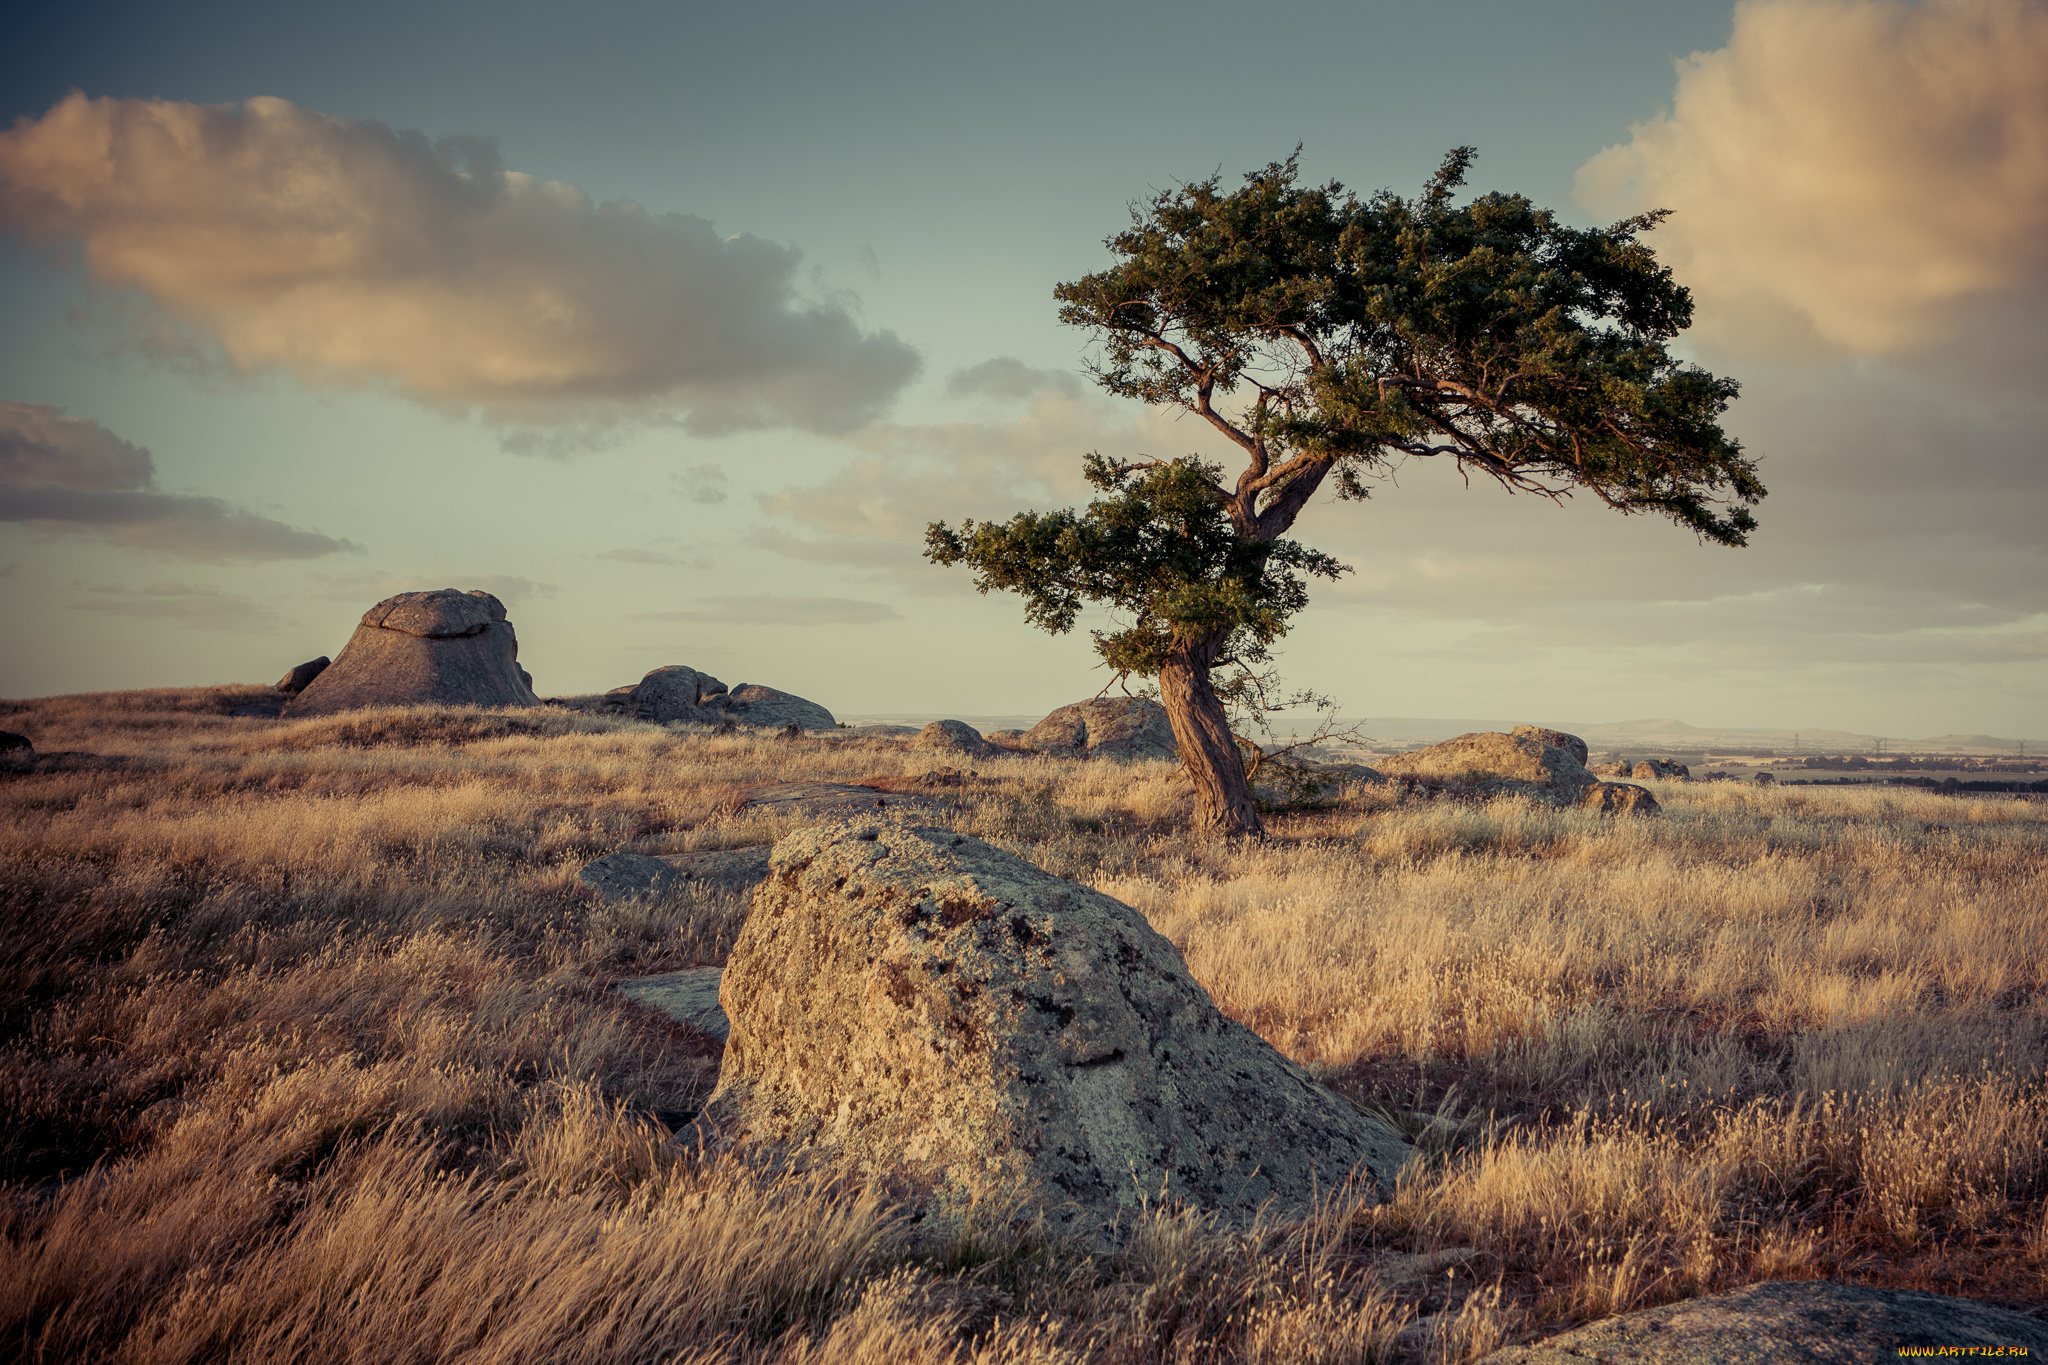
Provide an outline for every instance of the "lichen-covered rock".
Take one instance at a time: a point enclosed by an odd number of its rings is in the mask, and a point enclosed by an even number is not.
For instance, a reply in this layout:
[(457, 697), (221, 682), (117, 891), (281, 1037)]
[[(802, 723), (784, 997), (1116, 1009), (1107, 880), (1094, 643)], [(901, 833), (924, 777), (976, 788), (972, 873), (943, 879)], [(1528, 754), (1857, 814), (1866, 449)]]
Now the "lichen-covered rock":
[(1646, 816), (1661, 814), (1661, 805), (1649, 790), (1635, 784), (1600, 781), (1585, 789), (1577, 801), (1580, 806), (1602, 814)]
[(1599, 1321), (1532, 1344), (1509, 1347), (1482, 1357), (1479, 1365), (1584, 1365), (1600, 1361), (1625, 1361), (1637, 1365), (1897, 1365), (1904, 1348), (1938, 1347), (1954, 1358), (1982, 1358), (1985, 1352), (1968, 1348), (2003, 1347), (2007, 1356), (2038, 1359), (2048, 1350), (2048, 1325), (2036, 1318), (1978, 1302), (1939, 1295), (1815, 1281), (1763, 1282), (1726, 1294), (1680, 1302)]
[(1561, 803), (1575, 802), (1595, 778), (1568, 750), (1527, 735), (1476, 731), (1414, 752), (1377, 761), (1376, 766), (1384, 775), (1446, 786), (1471, 788), (1490, 794), (1513, 793)]
[(1029, 749), (1065, 756), (1092, 758), (1177, 760), (1178, 747), (1164, 707), (1148, 698), (1120, 698), (1098, 698), (1057, 708), (1021, 737), (1019, 744)]
[(1627, 775), (1639, 780), (1690, 780), (1689, 765), (1672, 761), (1647, 758), (1636, 763)]
[(1584, 740), (1569, 733), (1528, 724), (1515, 725), (1509, 733), (1514, 736), (1534, 738), (1544, 743), (1566, 750), (1582, 765), (1587, 763), (1589, 751)]
[(1116, 1219), (1157, 1194), (1241, 1218), (1268, 1201), (1294, 1212), (1350, 1176), (1384, 1192), (1409, 1151), (1399, 1136), (1319, 1084), (1245, 1027), (1223, 1016), (1168, 942), (1134, 909), (972, 838), (945, 830), (854, 820), (798, 831), (778, 842), (719, 992), (732, 1027), (719, 1084), (704, 1113), (704, 1131), (721, 1146), (766, 1146), (798, 1164), (838, 1163), (922, 1193), (931, 1210), (958, 1209), (996, 1192), (1041, 1204), (1056, 1222), (1100, 1242)]
[(985, 756), (995, 751), (978, 730), (961, 721), (948, 719), (933, 722), (920, 729), (912, 743), (917, 747), (976, 757)]
[(651, 670), (626, 693), (626, 705), (632, 716), (657, 723), (681, 721), (717, 725), (730, 718), (715, 705), (727, 692), (725, 685), (710, 675), (685, 665), (668, 665)]
[(746, 725), (779, 728), (794, 725), (803, 730), (833, 730), (838, 726), (835, 718), (825, 707), (795, 695), (757, 684), (743, 684), (732, 689), (726, 700), (730, 718)]
[(502, 603), (490, 593), (449, 589), (402, 593), (371, 607), (338, 657), (289, 702), (285, 714), (293, 718), (325, 715), (372, 706), (431, 704), (464, 704), (484, 706), (535, 706), (541, 704), (517, 662), (517, 640)]

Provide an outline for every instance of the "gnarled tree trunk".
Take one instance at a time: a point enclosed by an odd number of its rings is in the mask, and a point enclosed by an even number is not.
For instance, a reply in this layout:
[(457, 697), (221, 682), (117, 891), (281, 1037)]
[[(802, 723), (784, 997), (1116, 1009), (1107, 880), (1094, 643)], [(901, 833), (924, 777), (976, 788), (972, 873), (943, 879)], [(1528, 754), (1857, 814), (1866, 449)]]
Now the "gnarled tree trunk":
[(1239, 752), (1224, 708), (1211, 683), (1211, 667), (1223, 640), (1221, 636), (1176, 643), (1158, 676), (1161, 698), (1173, 729), (1184, 766), (1194, 784), (1199, 804), (1198, 828), (1215, 834), (1263, 836), (1264, 832)]

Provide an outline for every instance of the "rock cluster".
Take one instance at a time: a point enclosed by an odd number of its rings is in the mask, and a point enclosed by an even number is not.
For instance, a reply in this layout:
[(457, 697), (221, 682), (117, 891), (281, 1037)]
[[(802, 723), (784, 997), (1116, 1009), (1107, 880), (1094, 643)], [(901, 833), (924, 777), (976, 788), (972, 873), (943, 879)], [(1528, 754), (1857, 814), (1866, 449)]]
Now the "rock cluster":
[(1319, 1084), (1244, 1026), (1222, 1016), (1171, 945), (1132, 907), (1055, 876), (979, 840), (945, 830), (856, 819), (799, 831), (779, 841), (719, 989), (731, 1027), (720, 1080), (698, 1130), (717, 1145), (765, 1146), (798, 1165), (830, 1162), (888, 1180), (934, 1213), (993, 1197), (1021, 1198), (1043, 1206), (1057, 1223), (1102, 1243), (1143, 1198), (1161, 1195), (1241, 1218), (1268, 1202), (1292, 1212), (1351, 1177), (1384, 1192), (1409, 1151), (1400, 1137)]
[(487, 592), (448, 589), (402, 593), (382, 601), (368, 611), (342, 652), (289, 702), (285, 714), (292, 717), (320, 716), (364, 707), (432, 703), (489, 706), (538, 706), (529, 676), (517, 664), (517, 640), (501, 601)]
[(1483, 1357), (1478, 1365), (1581, 1365), (1601, 1361), (1628, 1361), (1640, 1365), (1840, 1365), (1845, 1362), (1896, 1363), (1907, 1348), (1948, 1348), (1926, 1353), (1975, 1358), (1989, 1353), (1980, 1348), (2005, 1348), (1998, 1354), (2037, 1359), (2048, 1350), (2048, 1327), (2040, 1319), (1981, 1303), (1934, 1294), (1814, 1281), (1758, 1283), (1727, 1294), (1680, 1302), (1599, 1321), (1532, 1344), (1509, 1347)]
[(1594, 766), (1590, 769), (1596, 776), (1630, 778), (1641, 780), (1691, 780), (1689, 765), (1668, 760), (1649, 758), (1633, 762), (1623, 758), (1612, 762)]
[(802, 730), (833, 730), (838, 723), (826, 708), (790, 693), (757, 684), (744, 684), (731, 689), (713, 676), (685, 665), (666, 665), (649, 671), (638, 684), (612, 690), (605, 698), (639, 718), (661, 723), (683, 722), (719, 726), (730, 724), (783, 729), (791, 724)]
[(1644, 787), (1600, 781), (1580, 760), (1587, 748), (1580, 738), (1531, 726), (1518, 726), (1513, 733), (1474, 732), (1413, 752), (1377, 761), (1380, 774), (1425, 789), (1429, 794), (1487, 798), (1510, 794), (1561, 806), (1579, 806), (1609, 814), (1656, 814), (1660, 806)]
[(1019, 747), (1055, 755), (1089, 758), (1178, 760), (1177, 744), (1165, 710), (1158, 702), (1142, 698), (1097, 698), (1057, 708), (1015, 741)]

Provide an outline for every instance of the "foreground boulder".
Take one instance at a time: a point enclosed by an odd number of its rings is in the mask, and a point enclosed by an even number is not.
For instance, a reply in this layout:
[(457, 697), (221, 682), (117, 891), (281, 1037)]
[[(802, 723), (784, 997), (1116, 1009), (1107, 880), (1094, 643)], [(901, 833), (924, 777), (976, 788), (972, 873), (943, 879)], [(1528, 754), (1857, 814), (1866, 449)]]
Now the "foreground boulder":
[(1043, 1207), (1056, 1223), (1103, 1243), (1116, 1220), (1159, 1194), (1242, 1219), (1268, 1201), (1296, 1213), (1352, 1175), (1370, 1190), (1388, 1191), (1408, 1149), (1399, 1136), (1319, 1084), (1244, 1026), (1222, 1016), (1175, 949), (1134, 909), (964, 834), (853, 819), (798, 831), (780, 840), (724, 975), (719, 997), (732, 1024), (719, 1084), (703, 1116), (704, 1131), (721, 1146), (766, 1146), (799, 1165), (830, 1162), (886, 1179), (934, 1211), (963, 1208), (984, 1196), (1015, 1196)]
[(1948, 1348), (1925, 1354), (1976, 1358), (1991, 1353), (1967, 1348), (2002, 1348), (2005, 1356), (2038, 1360), (2048, 1349), (2048, 1325), (2036, 1318), (1981, 1303), (1934, 1294), (1813, 1281), (1759, 1283), (1730, 1293), (1634, 1312), (1581, 1327), (1537, 1343), (1506, 1348), (1483, 1357), (1480, 1365), (1585, 1365), (1600, 1361), (1627, 1361), (1634, 1365), (1809, 1365), (1896, 1364), (1905, 1348)]
[(1061, 756), (1120, 759), (1178, 759), (1177, 744), (1165, 710), (1158, 702), (1142, 698), (1098, 698), (1057, 708), (1017, 740), (1025, 748)]
[[(1585, 753), (1585, 745), (1575, 737), (1522, 725), (1514, 733), (1474, 732), (1410, 753), (1379, 760), (1376, 766), (1384, 776), (1421, 785), (1432, 793), (1488, 797), (1514, 795), (1562, 806), (1582, 806), (1608, 814), (1655, 814), (1660, 809), (1653, 795), (1641, 787), (1599, 781), (1576, 755)], [(1545, 740), (1550, 734), (1573, 743), (1571, 748)]]
[(288, 705), (285, 714), (294, 717), (318, 716), (372, 706), (423, 704), (468, 704), (482, 706), (533, 706), (541, 704), (517, 660), (517, 640), (500, 599), (481, 591), (465, 593), (453, 588), (397, 594), (366, 612), (349, 642), (330, 666), (320, 671)]

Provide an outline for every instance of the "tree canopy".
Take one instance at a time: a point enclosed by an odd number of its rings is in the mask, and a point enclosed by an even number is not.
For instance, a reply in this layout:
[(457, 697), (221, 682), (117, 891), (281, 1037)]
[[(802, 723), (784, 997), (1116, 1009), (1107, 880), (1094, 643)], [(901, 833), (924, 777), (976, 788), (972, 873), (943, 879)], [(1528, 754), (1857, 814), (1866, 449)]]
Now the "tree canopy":
[(1098, 348), (1090, 370), (1107, 392), (1196, 414), (1242, 451), (1238, 475), (1195, 457), (1131, 462), (1089, 455), (1085, 472), (1105, 495), (1084, 512), (1024, 513), (1003, 524), (932, 525), (926, 554), (937, 562), (970, 564), (979, 589), (1020, 591), (1031, 622), (1057, 634), (1071, 628), (1085, 600), (1120, 608), (1132, 624), (1096, 638), (1104, 659), (1117, 670), (1157, 677), (1212, 825), (1241, 832), (1258, 828), (1233, 747), (1211, 743), (1222, 718), (1208, 674), (1221, 662), (1258, 663), (1307, 599), (1303, 575), (1335, 578), (1343, 566), (1284, 537), (1309, 499), (1332, 477), (1339, 497), (1361, 498), (1406, 458), (1443, 458), (1514, 491), (1561, 499), (1583, 490), (1623, 514), (1661, 514), (1713, 544), (1744, 545), (1764, 490), (1753, 461), (1718, 423), (1739, 386), (1671, 356), (1666, 344), (1691, 322), (1691, 298), (1640, 239), (1665, 216), (1652, 212), (1600, 229), (1572, 229), (1521, 195), (1491, 193), (1456, 202), (1474, 151), (1455, 148), (1416, 199), (1298, 185), (1297, 157), (1269, 165), (1226, 194), (1218, 176), (1161, 193), (1133, 207), (1131, 227), (1107, 240), (1115, 265), (1054, 289), (1062, 320), (1091, 332)]

